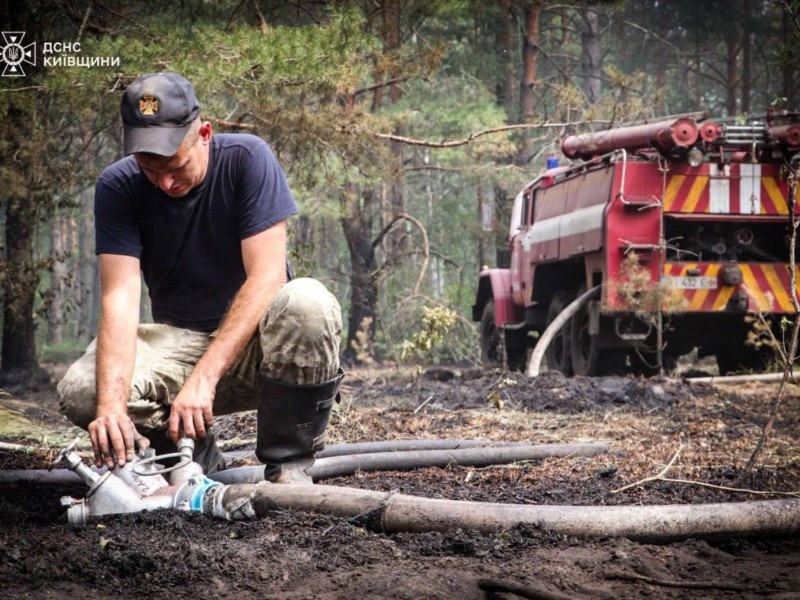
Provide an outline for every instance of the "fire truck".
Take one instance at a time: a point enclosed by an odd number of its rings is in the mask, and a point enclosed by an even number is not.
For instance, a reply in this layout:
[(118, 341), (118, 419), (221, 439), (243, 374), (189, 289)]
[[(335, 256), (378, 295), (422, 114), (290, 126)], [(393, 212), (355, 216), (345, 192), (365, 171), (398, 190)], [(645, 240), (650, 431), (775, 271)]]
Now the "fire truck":
[(483, 360), (522, 370), (541, 333), (577, 298), (590, 297), (549, 342), (545, 354), (548, 367), (570, 375), (596, 375), (632, 372), (651, 374), (673, 367), (678, 357), (696, 350), (698, 357), (715, 356), (721, 373), (764, 369), (774, 355), (775, 341), (783, 336), (787, 317), (793, 318), (798, 297), (790, 269), (792, 215), (798, 215), (792, 172), (800, 159), (800, 113), (774, 110), (758, 118), (719, 121), (697, 113), (565, 138), (560, 149), (572, 164), (560, 166), (548, 160), (548, 169), (524, 187), (515, 198), (508, 235), (509, 268), (482, 268), (472, 318), (479, 323)]

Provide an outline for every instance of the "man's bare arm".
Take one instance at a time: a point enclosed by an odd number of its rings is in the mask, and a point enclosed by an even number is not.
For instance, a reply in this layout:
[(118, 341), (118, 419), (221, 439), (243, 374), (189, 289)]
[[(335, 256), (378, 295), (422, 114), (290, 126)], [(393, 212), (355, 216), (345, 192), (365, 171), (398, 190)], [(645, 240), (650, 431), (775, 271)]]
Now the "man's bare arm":
[(88, 426), (97, 465), (104, 463), (110, 468), (114, 467), (113, 451), (120, 466), (133, 459), (135, 430), (127, 412), (132, 375), (135, 362), (137, 329), (139, 321), (139, 306), (141, 290), (140, 264), (137, 258), (127, 256), (101, 254), (99, 258), (101, 285), (101, 314), (98, 328), (96, 356), (97, 404), (96, 419)]
[(206, 435), (206, 427), (213, 420), (213, 402), (217, 383), (241, 354), (252, 336), (256, 331), (260, 320), (279, 290), (286, 282), (286, 222), (282, 221), (262, 232), (242, 241), (242, 252), (247, 278), (237, 294), (215, 338), (199, 361), (172, 405), (169, 424), (169, 437), (175, 441), (184, 436), (203, 439)]

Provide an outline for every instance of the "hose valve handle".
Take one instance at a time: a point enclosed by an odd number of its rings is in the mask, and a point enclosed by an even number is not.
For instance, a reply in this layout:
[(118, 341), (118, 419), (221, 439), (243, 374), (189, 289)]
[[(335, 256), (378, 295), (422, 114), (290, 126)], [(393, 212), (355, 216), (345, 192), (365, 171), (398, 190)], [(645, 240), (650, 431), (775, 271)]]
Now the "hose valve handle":
[(71, 468), (70, 463), (74, 461), (70, 459), (70, 455), (76, 451), (80, 437), (76, 437), (72, 442), (62, 449), (53, 461), (48, 465), (48, 472), (59, 466), (63, 463)]

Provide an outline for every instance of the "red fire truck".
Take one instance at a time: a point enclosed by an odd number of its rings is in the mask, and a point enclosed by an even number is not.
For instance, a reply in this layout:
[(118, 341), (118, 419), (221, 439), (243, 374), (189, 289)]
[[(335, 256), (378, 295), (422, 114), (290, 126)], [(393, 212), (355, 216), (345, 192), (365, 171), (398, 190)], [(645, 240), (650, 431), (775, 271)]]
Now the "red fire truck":
[(714, 355), (722, 373), (765, 368), (775, 346), (761, 341), (782, 336), (782, 317), (794, 315), (797, 296), (790, 273), (790, 212), (798, 214), (790, 190), (795, 161), (800, 159), (800, 112), (770, 111), (763, 118), (738, 121), (714, 120), (695, 114), (565, 138), (560, 148), (573, 163), (568, 166), (553, 166), (525, 186), (514, 200), (509, 236), (510, 267), (482, 269), (472, 318), (480, 323), (482, 355), (490, 364), (505, 361), (512, 368), (524, 368), (529, 351), (547, 326), (577, 297), (596, 289), (595, 297), (570, 318), (546, 348), (547, 366), (567, 374), (588, 375), (628, 372), (652, 373), (696, 348), (700, 357)]

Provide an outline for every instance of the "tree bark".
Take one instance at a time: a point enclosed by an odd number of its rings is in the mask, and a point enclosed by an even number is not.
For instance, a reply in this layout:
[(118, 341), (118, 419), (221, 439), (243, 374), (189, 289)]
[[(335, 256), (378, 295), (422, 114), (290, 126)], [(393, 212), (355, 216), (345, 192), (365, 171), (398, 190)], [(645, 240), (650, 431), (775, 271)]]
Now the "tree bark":
[[(797, 105), (795, 77), (796, 66), (793, 62), (783, 59), (781, 67), (782, 95), (786, 100), (786, 106), (793, 106)], [(794, 21), (788, 10), (784, 10), (780, 12), (782, 16), (781, 41), (782, 47), (790, 47), (795, 31)]]
[(5, 229), (6, 250), (5, 271), (2, 280), (4, 302), (3, 317), (2, 361), (0, 365), (0, 386), (18, 385), (27, 386), (40, 376), (36, 352), (33, 311), (38, 275), (34, 264), (32, 252), (36, 219), (34, 204), (27, 199), (10, 199), (7, 206)]
[[(387, 198), (389, 203), (388, 210), (381, 212), (384, 216), (382, 227), (393, 220), (399, 215), (406, 213), (406, 202), (405, 187), (402, 177), (404, 157), (404, 145), (394, 142), (390, 142), (394, 166), (390, 180), (383, 183)], [(384, 0), (382, 8), (382, 27), (383, 49), (384, 54), (388, 56), (391, 64), (393, 55), (401, 45), (401, 0)], [(385, 238), (385, 248), (390, 262), (396, 257), (400, 257), (406, 254), (408, 246), (408, 240), (403, 229), (399, 228)], [(388, 86), (388, 104), (394, 104), (400, 100), (402, 93), (400, 86), (396, 82)], [(376, 98), (372, 105), (377, 109), (382, 107), (381, 99)], [(390, 80), (396, 79), (397, 73), (391, 71), (387, 75)], [(402, 128), (396, 128), (394, 133), (401, 136), (405, 133)]]
[(60, 212), (54, 218), (51, 230), (51, 252), (53, 259), (51, 270), (51, 277), (47, 311), (48, 317), (48, 332), (47, 339), (49, 344), (61, 344), (64, 338), (64, 328), (66, 312), (66, 308), (68, 301), (68, 283), (70, 270), (67, 262), (72, 250), (71, 245), (69, 215)]
[(743, 0), (743, 7), (744, 17), (741, 22), (742, 26), (742, 66), (741, 79), (742, 83), (741, 88), (741, 113), (746, 114), (750, 113), (751, 97), (752, 43), (750, 27), (750, 23), (753, 16), (751, 0)]
[[(376, 245), (372, 240), (372, 219), (375, 215), (389, 224), (397, 215), (405, 213), (406, 199), (402, 176), (404, 155), (404, 145), (391, 141), (391, 153), (394, 166), (393, 173), (379, 185), (377, 189), (352, 185), (343, 193), (341, 224), (350, 254), (350, 300), (346, 346), (342, 354), (345, 360), (357, 364), (376, 358), (374, 344), (377, 305), (379, 293)], [(400, 47), (402, 39), (402, 0), (384, 0), (379, 3), (380, 33), (383, 44), (385, 63), (390, 65), (394, 63), (393, 55)], [(391, 103), (397, 102), (402, 94), (397, 73), (391, 70), (387, 71), (378, 63), (372, 72), (376, 84), (388, 83), (386, 94), (383, 85), (374, 85), (371, 110), (378, 111), (386, 98)], [(401, 256), (406, 242), (403, 231), (399, 229), (385, 237), (385, 247), (388, 257)]]
[(536, 82), (537, 72), (537, 62), (539, 38), (539, 22), (540, 8), (538, 4), (533, 4), (526, 7), (525, 12), (525, 28), (522, 52), (522, 76), (520, 88), (520, 122), (526, 122), (533, 118), (535, 106), (534, 86)]
[(497, 46), (499, 53), (499, 62), (501, 66), (501, 79), (497, 83), (497, 104), (505, 108), (507, 123), (514, 122), (513, 116), (514, 110), (514, 93), (515, 81), (513, 65), (513, 44), (514, 22), (511, 0), (499, 0), (502, 13), (502, 20), (498, 29), (497, 40)]
[(599, 42), (599, 15), (595, 6), (587, 6), (579, 11), (579, 26), (581, 34), (581, 66), (584, 83), (584, 91), (589, 101), (593, 105), (599, 104), (601, 97), (602, 53)]
[[(535, 101), (534, 88), (536, 81), (539, 38), (539, 27), (540, 7), (537, 1), (525, 7), (525, 29), (523, 38), (522, 59), (522, 71), (520, 85), (520, 123), (526, 123), (532, 120), (535, 112)], [(531, 144), (529, 134), (523, 133), (522, 140), (515, 162), (519, 165), (526, 165), (531, 155)]]
[[(377, 274), (377, 262), (371, 236), (371, 220), (368, 215), (373, 214), (377, 200), (372, 189), (364, 190), (362, 194), (356, 186), (351, 186), (343, 196), (341, 224), (350, 254), (350, 300), (346, 346), (342, 356), (349, 362), (359, 364), (373, 357), (373, 344), (375, 328), (375, 314), (378, 297)], [(363, 205), (357, 201), (360, 193)]]
[(738, 61), (739, 41), (734, 31), (730, 31), (725, 35), (726, 55), (726, 71), (727, 91), (726, 108), (729, 116), (735, 116), (738, 112), (737, 96), (738, 84)]
[(94, 251), (95, 246), (94, 239), (93, 192), (89, 189), (84, 189), (80, 195), (80, 217), (78, 235), (79, 275), (77, 285), (78, 311), (76, 336), (79, 341), (88, 343), (95, 329), (98, 310), (96, 303), (99, 285), (97, 270), (97, 262)]

